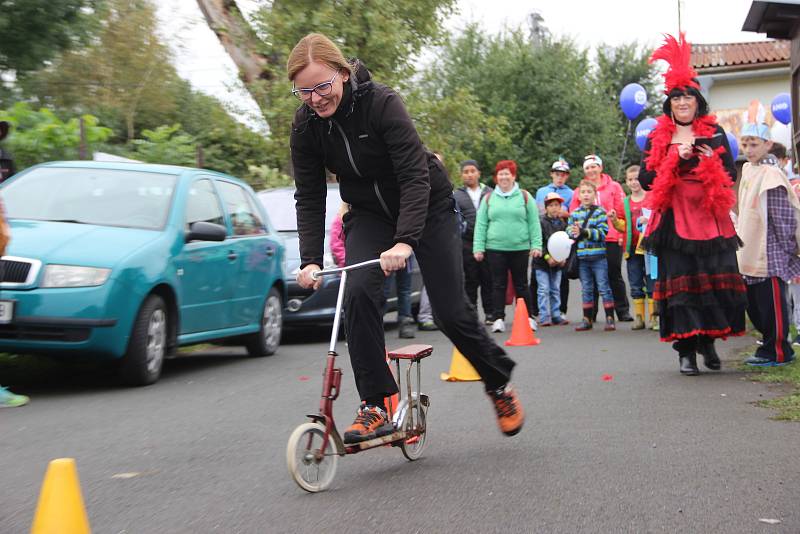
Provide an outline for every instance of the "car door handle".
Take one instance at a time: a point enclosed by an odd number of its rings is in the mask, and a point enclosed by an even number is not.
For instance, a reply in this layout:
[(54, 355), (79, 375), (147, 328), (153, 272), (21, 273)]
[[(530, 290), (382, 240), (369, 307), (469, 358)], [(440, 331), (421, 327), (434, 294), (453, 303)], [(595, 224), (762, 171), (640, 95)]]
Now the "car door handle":
[(271, 257), (275, 255), (276, 249), (274, 246), (267, 246), (265, 250), (265, 254), (267, 257)]
[(237, 255), (234, 251), (230, 251), (227, 256), (227, 258), (231, 261), (233, 261), (237, 259), (238, 257), (238, 253)]

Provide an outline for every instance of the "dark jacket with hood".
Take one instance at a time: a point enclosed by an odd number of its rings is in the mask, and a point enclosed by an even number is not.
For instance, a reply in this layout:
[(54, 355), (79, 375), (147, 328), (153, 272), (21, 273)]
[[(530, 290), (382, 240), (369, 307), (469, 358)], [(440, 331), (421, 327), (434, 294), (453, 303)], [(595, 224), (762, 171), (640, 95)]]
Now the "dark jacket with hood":
[(549, 238), (555, 233), (559, 231), (565, 231), (567, 226), (566, 221), (560, 217), (550, 218), (545, 214), (540, 217), (540, 221), (542, 232), (542, 257), (532, 259), (532, 266), (536, 269), (556, 271), (562, 267), (551, 268), (544, 256), (549, 254), (548, 245)]
[(367, 68), (356, 59), (350, 82), (345, 82), (342, 98), (334, 115), (326, 119), (320, 117), (305, 103), (296, 111), (290, 141), (291, 154), (296, 188), (295, 196), (300, 243), (301, 267), (311, 264), (322, 265), (323, 254), (326, 189), (326, 169), (335, 174), (340, 184), (340, 193), (343, 200), (351, 205), (352, 217), (364, 212), (391, 220), (395, 226), (394, 241), (416, 247), (424, 228), (429, 206), (445, 205), (452, 193), (452, 185), (442, 164), (422, 143), (399, 95), (393, 89), (372, 81)]
[[(466, 230), (462, 237), (465, 248), (469, 248), (470, 254), (472, 253), (472, 247), (474, 235), (476, 217), (477, 211), (465, 185), (456, 189), (453, 194), (455, 200), (466, 221), (467, 225)], [(482, 190), (478, 205), (485, 201), (486, 196), (493, 192), (493, 188), (485, 185)]]

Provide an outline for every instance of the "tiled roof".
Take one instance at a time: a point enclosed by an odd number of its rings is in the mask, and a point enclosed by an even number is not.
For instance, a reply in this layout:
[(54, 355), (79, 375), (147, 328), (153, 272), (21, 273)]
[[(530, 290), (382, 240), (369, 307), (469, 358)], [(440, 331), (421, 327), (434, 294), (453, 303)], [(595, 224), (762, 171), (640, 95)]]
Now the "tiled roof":
[(711, 70), (734, 70), (738, 68), (745, 68), (759, 66), (769, 66), (776, 63), (784, 63), (790, 61), (790, 41), (784, 40), (770, 40), (754, 42), (703, 44), (692, 44), (692, 66), (700, 72)]

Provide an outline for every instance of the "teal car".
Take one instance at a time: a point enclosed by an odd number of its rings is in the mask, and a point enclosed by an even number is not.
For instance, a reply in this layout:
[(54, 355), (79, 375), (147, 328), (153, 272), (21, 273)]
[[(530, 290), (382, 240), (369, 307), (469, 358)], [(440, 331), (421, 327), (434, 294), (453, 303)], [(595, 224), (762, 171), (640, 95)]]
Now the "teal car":
[(0, 263), (0, 352), (52, 354), (63, 358), (89, 357), (119, 360), (122, 377), (130, 385), (145, 385), (158, 381), (164, 360), (180, 346), (212, 341), (243, 344), (251, 356), (267, 356), (279, 347), (286, 293), (283, 269), (284, 246), (249, 186), (236, 178), (207, 170), (161, 165), (85, 162), (55, 162), (34, 166), (0, 185), (12, 239)]

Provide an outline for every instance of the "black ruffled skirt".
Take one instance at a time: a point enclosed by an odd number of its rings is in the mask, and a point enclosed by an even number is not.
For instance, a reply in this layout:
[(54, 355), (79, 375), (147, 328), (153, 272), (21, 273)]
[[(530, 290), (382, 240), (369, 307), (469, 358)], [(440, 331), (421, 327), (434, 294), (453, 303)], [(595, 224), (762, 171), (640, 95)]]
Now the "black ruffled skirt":
[(669, 342), (697, 336), (720, 338), (743, 335), (745, 331), (746, 288), (738, 267), (736, 252), (740, 242), (738, 237), (697, 241), (683, 239), (677, 235), (672, 210), (667, 210), (656, 230), (642, 242), (648, 251), (658, 257), (658, 274), (654, 289), (654, 298), (657, 302), (660, 316), (660, 336), (662, 341)]

